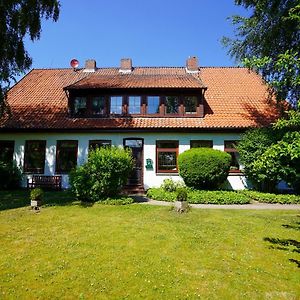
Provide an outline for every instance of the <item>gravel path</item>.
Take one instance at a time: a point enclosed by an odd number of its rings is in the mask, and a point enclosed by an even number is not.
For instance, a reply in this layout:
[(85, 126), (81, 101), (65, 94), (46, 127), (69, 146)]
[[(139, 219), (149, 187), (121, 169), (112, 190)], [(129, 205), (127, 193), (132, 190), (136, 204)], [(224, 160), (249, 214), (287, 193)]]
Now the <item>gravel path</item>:
[[(255, 210), (300, 210), (300, 204), (278, 204), (256, 203), (252, 203), (254, 204), (232, 205), (226, 205), (204, 204), (191, 204), (189, 205), (193, 208), (204, 209), (228, 209)], [(153, 200), (143, 196), (132, 196), (135, 200), (137, 202), (144, 205), (145, 204), (149, 205), (166, 206), (170, 206), (174, 204), (171, 202), (159, 201)]]

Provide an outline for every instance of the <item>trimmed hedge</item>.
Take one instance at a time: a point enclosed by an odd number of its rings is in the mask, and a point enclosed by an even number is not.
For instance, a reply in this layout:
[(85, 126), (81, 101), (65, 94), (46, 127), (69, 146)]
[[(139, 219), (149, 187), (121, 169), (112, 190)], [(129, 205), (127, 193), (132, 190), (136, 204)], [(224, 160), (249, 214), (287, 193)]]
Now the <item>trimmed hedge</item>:
[(214, 189), (219, 187), (227, 178), (229, 172), (231, 160), (231, 156), (227, 153), (219, 150), (215, 150), (210, 148), (194, 148), (184, 152), (180, 154), (178, 158), (179, 174), (183, 179), (187, 186), (196, 189)]
[(289, 204), (300, 204), (300, 196), (287, 194), (279, 194), (265, 193), (256, 191), (248, 190), (244, 190), (246, 191), (241, 191), (239, 192), (247, 196), (252, 200), (264, 203), (270, 203)]
[[(187, 189), (187, 199), (188, 203), (197, 204), (245, 204), (250, 203), (250, 199), (247, 195), (240, 193), (232, 191), (213, 191), (195, 190)], [(147, 197), (155, 200), (171, 202), (176, 201), (177, 193), (175, 192), (168, 192), (161, 188), (152, 188), (147, 191)]]

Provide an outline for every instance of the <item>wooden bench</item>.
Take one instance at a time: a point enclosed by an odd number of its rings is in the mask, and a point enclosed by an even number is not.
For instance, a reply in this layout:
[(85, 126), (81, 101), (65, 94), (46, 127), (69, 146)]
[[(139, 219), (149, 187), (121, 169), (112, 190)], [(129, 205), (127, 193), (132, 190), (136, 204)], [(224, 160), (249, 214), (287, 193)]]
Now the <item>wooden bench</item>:
[(57, 175), (53, 176), (37, 175), (33, 175), (32, 178), (28, 178), (27, 181), (27, 186), (29, 189), (33, 188), (37, 188), (37, 187), (45, 189), (61, 190), (62, 184), (62, 176)]

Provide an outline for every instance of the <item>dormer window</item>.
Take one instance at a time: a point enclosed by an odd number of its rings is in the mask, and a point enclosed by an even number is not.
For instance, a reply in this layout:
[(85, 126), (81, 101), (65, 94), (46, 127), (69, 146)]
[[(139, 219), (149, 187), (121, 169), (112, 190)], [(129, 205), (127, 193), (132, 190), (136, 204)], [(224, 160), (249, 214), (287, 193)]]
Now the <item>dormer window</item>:
[(87, 110), (87, 101), (86, 97), (76, 97), (74, 100), (74, 114), (80, 116), (84, 116), (86, 114)]
[(147, 113), (150, 114), (157, 114), (159, 113), (160, 101), (160, 97), (158, 96), (148, 96), (147, 99)]
[(122, 96), (111, 96), (110, 99), (110, 113), (113, 114), (122, 114)]
[(140, 114), (141, 112), (141, 97), (139, 96), (129, 96), (128, 101), (128, 113), (131, 114)]
[(104, 115), (105, 113), (105, 97), (103, 96), (99, 96), (97, 97), (93, 97), (91, 103), (91, 107), (92, 115), (98, 116), (96, 115)]
[(168, 114), (178, 114), (179, 112), (179, 97), (175, 96), (166, 96), (165, 99), (165, 113)]
[(196, 114), (197, 110), (198, 102), (198, 100), (196, 96), (187, 96), (183, 98), (185, 99), (184, 100), (185, 114)]

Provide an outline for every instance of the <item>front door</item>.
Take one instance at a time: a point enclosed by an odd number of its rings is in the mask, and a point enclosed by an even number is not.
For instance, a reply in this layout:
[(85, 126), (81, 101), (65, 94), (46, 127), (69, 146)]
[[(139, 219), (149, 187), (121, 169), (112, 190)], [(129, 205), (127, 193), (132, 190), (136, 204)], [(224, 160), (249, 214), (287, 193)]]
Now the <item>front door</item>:
[(127, 138), (125, 139), (124, 140), (124, 146), (131, 149), (134, 160), (134, 168), (132, 173), (128, 181), (127, 185), (130, 186), (139, 186), (143, 185), (143, 139)]

